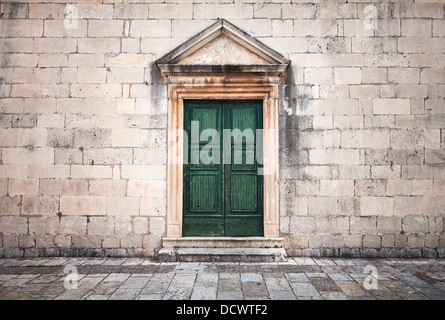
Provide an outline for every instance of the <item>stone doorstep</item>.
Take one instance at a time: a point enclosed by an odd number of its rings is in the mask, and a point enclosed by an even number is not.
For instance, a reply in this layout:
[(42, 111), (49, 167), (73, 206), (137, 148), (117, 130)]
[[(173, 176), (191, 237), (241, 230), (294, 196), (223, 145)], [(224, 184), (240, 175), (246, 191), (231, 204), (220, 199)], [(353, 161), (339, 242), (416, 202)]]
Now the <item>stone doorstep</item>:
[(287, 256), (284, 248), (220, 248), (163, 248), (158, 252), (157, 257), (161, 262), (272, 262), (287, 261)]
[(181, 238), (163, 238), (162, 241), (163, 248), (284, 248), (284, 238), (247, 237), (183, 237)]

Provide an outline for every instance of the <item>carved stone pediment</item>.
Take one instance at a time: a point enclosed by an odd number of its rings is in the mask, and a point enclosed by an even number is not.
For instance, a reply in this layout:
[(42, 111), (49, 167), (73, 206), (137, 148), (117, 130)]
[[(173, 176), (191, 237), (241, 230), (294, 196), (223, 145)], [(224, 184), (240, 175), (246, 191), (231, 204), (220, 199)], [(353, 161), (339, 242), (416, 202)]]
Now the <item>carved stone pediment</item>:
[(205, 73), (222, 73), (226, 72), (235, 73), (257, 73), (273, 75), (277, 75), (284, 71), (290, 61), (280, 54), (249, 35), (237, 27), (225, 20), (220, 20), (215, 23), (156, 61), (156, 64), (160, 70), (163, 76), (170, 75)]

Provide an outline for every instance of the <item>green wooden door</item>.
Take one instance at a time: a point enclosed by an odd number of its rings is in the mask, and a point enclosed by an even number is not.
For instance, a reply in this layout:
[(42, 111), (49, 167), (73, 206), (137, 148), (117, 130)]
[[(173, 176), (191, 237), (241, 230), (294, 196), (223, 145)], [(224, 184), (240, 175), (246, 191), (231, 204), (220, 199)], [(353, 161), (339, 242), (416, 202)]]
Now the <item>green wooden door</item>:
[(184, 161), (183, 236), (263, 236), (263, 182), (262, 175), (258, 175), (258, 170), (262, 162), (261, 145), (261, 133), (256, 130), (262, 128), (262, 101), (184, 101), (184, 128), (187, 136), (184, 140)]

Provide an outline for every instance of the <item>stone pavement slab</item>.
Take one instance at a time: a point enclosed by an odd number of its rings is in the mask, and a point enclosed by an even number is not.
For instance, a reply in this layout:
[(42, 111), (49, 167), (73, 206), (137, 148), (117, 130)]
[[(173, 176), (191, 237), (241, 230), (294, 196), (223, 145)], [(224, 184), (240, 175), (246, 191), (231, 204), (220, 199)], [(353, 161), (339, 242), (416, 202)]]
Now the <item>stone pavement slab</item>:
[[(297, 257), (284, 262), (258, 262), (254, 263), (238, 262), (213, 263), (209, 262), (161, 262), (151, 259), (134, 258), (130, 259), (114, 258), (33, 258), (29, 259), (11, 258), (0, 258), (0, 300), (208, 300), (413, 300), (445, 300), (445, 259), (337, 259)], [(370, 274), (371, 268), (377, 274)]]

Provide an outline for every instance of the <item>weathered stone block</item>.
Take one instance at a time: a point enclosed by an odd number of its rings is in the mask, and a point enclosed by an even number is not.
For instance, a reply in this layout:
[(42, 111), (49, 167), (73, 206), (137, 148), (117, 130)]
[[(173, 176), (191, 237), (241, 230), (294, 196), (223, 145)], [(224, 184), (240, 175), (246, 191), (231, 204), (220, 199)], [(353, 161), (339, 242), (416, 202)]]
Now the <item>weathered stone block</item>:
[(93, 235), (74, 235), (70, 238), (72, 238), (72, 247), (75, 248), (90, 248), (94, 249), (97, 248), (101, 248), (101, 244), (102, 238), (101, 236)]
[(306, 216), (292, 216), (290, 222), (290, 233), (292, 234), (307, 233), (311, 233), (315, 231), (316, 229), (316, 220), (314, 217)]
[(106, 215), (106, 198), (101, 196), (60, 196), (60, 210), (63, 215), (77, 216), (86, 215)]
[(379, 216), (393, 216), (393, 199), (389, 197), (376, 197), (362, 196), (361, 201), (360, 211), (362, 216), (370, 216), (374, 215)]
[(100, 235), (105, 236), (114, 234), (114, 218), (112, 217), (90, 217), (87, 226), (87, 233), (91, 235)]
[(326, 234), (322, 236), (323, 242), (323, 247), (326, 248), (341, 248), (345, 245), (343, 236), (342, 235), (332, 234)]
[(375, 230), (379, 233), (398, 233), (402, 231), (402, 219), (398, 217), (385, 217), (381, 216), (383, 217), (377, 217), (377, 230)]
[(13, 216), (0, 216), (0, 231), (3, 235), (18, 234), (26, 234), (28, 229), (28, 223), (27, 219), (23, 217)]
[(361, 233), (359, 232), (368, 233), (373, 233), (376, 231), (377, 225), (377, 217), (358, 217), (352, 216), (350, 219), (350, 229), (351, 233)]
[(135, 197), (108, 197), (106, 200), (106, 207), (107, 215), (115, 216), (122, 215), (135, 216), (139, 215), (139, 198)]
[(60, 226), (61, 234), (76, 235), (81, 235), (86, 234), (86, 232), (87, 218), (85, 217), (76, 216), (68, 217), (63, 217), (63, 215), (60, 219)]
[(126, 235), (131, 234), (132, 230), (132, 218), (127, 216), (116, 216), (115, 219), (115, 234), (118, 235)]
[(128, 236), (124, 236), (120, 237), (121, 245), (122, 248), (141, 248), (142, 246), (142, 236), (140, 235), (130, 235)]
[(408, 216), (403, 218), (403, 222), (402, 227), (403, 227), (403, 231), (408, 232), (428, 232), (428, 218), (423, 216)]

